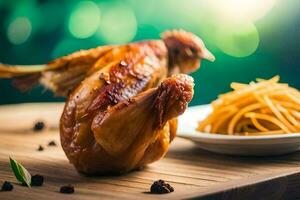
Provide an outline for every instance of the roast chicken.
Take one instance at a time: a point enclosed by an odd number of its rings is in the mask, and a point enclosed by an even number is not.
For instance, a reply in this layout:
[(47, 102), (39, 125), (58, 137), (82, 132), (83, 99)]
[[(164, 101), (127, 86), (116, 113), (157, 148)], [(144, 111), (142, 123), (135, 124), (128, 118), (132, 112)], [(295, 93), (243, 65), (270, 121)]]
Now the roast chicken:
[(13, 84), (22, 90), (27, 90), (39, 82), (57, 95), (68, 97), (60, 121), (60, 133), (62, 146), (69, 160), (80, 173), (91, 174), (123, 173), (140, 168), (161, 158), (165, 155), (171, 142), (176, 135), (177, 125), (176, 117), (183, 113), (193, 96), (193, 78), (185, 74), (199, 69), (201, 59), (214, 60), (214, 56), (207, 50), (202, 40), (193, 34), (182, 30), (175, 30), (162, 33), (162, 40), (151, 40), (116, 46), (103, 46), (87, 50), (83, 50), (55, 60), (45, 65), (35, 66), (16, 66), (0, 65), (0, 78), (13, 78)]

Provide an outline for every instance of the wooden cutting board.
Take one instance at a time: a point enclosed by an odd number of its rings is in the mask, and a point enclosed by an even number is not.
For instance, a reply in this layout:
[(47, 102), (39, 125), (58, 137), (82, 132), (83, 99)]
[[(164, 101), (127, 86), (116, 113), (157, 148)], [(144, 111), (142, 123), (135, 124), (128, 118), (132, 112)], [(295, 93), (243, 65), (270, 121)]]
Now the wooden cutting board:
[[(189, 198), (212, 199), (300, 199), (300, 152), (282, 156), (272, 157), (235, 157), (219, 155), (204, 151), (196, 147), (192, 142), (178, 138), (172, 144), (170, 150), (165, 158), (144, 168), (144, 170), (132, 172), (122, 176), (89, 177), (78, 174), (68, 161), (59, 143), (59, 132), (55, 129), (63, 104), (51, 104), (25, 104), (5, 106), (0, 107), (0, 182), (11, 181), (14, 185), (14, 190), (10, 192), (0, 192), (0, 199), (24, 199), (28, 200), (51, 199), (87, 199), (106, 199), (111, 198), (120, 199), (151, 199), (155, 198), (166, 199), (185, 199)], [(44, 175), (45, 181), (43, 186), (29, 188), (18, 185), (9, 167), (9, 155), (20, 162), (32, 173)], [(150, 194), (149, 189), (153, 181), (163, 179), (170, 183), (175, 189), (173, 193), (158, 195)], [(31, 128), (36, 120), (45, 120), (49, 128), (41, 132), (32, 132)], [(62, 194), (58, 192), (60, 187), (69, 183), (74, 185), (76, 192), (72, 194)], [(58, 143), (58, 147), (48, 147), (47, 143), (53, 139)], [(37, 151), (38, 145), (44, 145), (45, 151)]]

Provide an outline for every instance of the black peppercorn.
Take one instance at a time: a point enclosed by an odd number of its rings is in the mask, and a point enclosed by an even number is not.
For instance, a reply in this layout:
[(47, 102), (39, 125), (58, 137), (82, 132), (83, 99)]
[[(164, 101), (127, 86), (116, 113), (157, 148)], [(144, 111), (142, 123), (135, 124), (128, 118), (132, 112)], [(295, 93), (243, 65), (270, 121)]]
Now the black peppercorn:
[(44, 147), (40, 145), (39, 146), (37, 150), (38, 151), (43, 151), (44, 149)]
[(67, 184), (69, 185), (61, 186), (60, 191), (60, 193), (70, 194), (75, 192), (74, 186), (70, 185), (71, 184)]
[(150, 189), (151, 193), (157, 194), (161, 194), (173, 192), (174, 190), (174, 188), (163, 180), (159, 180), (157, 181), (156, 181), (152, 184)]
[(31, 179), (31, 185), (34, 186), (42, 186), (44, 181), (44, 177), (40, 175), (37, 174), (37, 175), (32, 176)]
[(5, 181), (2, 186), (1, 190), (4, 191), (12, 191), (13, 190), (13, 186), (10, 182), (6, 181)]
[(57, 146), (55, 141), (50, 141), (48, 144), (48, 146)]
[(44, 122), (40, 121), (39, 121), (35, 123), (33, 129), (35, 131), (42, 131), (45, 127), (45, 126)]

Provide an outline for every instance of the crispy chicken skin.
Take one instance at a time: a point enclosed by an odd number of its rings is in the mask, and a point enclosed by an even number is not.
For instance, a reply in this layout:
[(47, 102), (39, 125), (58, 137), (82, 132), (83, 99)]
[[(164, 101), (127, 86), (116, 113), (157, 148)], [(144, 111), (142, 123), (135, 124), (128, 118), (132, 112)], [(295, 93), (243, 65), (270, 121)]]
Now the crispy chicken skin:
[(192, 99), (193, 93), (193, 79), (187, 75), (179, 74), (166, 79), (156, 88), (152, 88), (137, 95), (100, 111), (90, 117), (76, 116), (76, 103), (74, 104), (69, 101), (67, 103), (61, 119), (61, 137), (62, 145), (70, 161), (74, 164), (78, 171), (86, 173), (99, 173), (116, 172), (120, 173), (141, 167), (162, 157), (167, 151), (170, 142), (176, 133), (170, 131), (176, 129), (177, 124), (175, 117), (184, 112), (188, 102)]
[(78, 171), (87, 174), (123, 173), (140, 168), (163, 157), (166, 153), (170, 143), (176, 135), (177, 125), (176, 117), (184, 112), (193, 95), (193, 79), (187, 75), (179, 73), (193, 72), (199, 68), (201, 59), (215, 60), (213, 55), (206, 49), (202, 40), (193, 34), (182, 30), (168, 31), (162, 34), (162, 40), (143, 41), (119, 46), (106, 46), (77, 52), (65, 57), (59, 58), (43, 66), (35, 67), (6, 66), (0, 64), (0, 77), (14, 78), (14, 84), (21, 89), (27, 89), (35, 84), (40, 83), (51, 90), (57, 95), (63, 96), (69, 94), (60, 121), (60, 133), (62, 146), (68, 158)]

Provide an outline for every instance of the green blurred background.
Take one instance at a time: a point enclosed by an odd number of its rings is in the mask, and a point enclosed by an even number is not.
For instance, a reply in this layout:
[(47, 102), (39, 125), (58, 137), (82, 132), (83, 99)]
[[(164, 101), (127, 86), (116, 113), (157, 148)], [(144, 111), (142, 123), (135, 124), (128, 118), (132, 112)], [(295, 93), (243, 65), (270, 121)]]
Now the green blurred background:
[[(300, 0), (147, 0), (79, 1), (57, 0), (1, 0), (0, 5), (0, 62), (11, 64), (37, 64), (44, 63), (77, 50), (89, 48), (107, 44), (120, 44), (147, 39), (157, 39), (162, 31), (169, 29), (180, 28), (193, 32), (202, 38), (216, 57), (216, 61), (212, 63), (204, 61), (200, 70), (192, 74), (196, 82), (194, 99), (192, 105), (208, 103), (216, 98), (218, 94), (228, 91), (231, 81), (248, 82), (258, 77), (267, 78), (280, 74), (282, 82), (286, 82), (295, 87), (300, 88)], [(27, 93), (21, 93), (12, 87), (9, 80), (0, 80), (0, 104), (45, 101), (63, 101), (63, 98), (55, 98), (51, 92), (45, 90), (40, 86)]]

